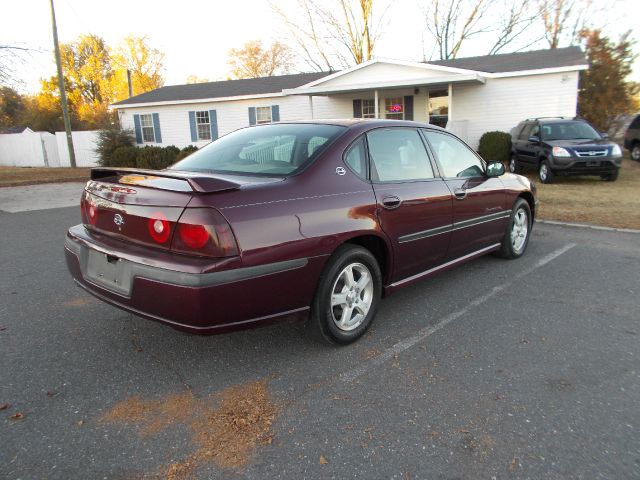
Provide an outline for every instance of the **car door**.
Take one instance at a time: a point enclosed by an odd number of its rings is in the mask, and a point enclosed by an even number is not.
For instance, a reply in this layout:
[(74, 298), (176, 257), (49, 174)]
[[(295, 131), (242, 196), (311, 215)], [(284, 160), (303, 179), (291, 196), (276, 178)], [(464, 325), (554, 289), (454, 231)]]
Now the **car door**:
[(372, 130), (366, 134), (370, 163), (370, 175), (374, 190), (378, 207), (378, 216), (382, 230), (391, 238), (394, 250), (394, 282), (418, 274), (443, 262), (449, 243), (453, 201), (451, 192), (443, 180), (434, 174), (434, 166), (430, 160), (424, 141), (417, 129), (404, 127), (392, 127)]
[(505, 231), (510, 213), (506, 205), (506, 191), (500, 178), (486, 176), (484, 162), (462, 141), (446, 132), (424, 129), (423, 131), (433, 152), (445, 182), (454, 196), (453, 223), (451, 241), (447, 258), (452, 259), (479, 252), (500, 242)]
[[(520, 146), (519, 160), (524, 163), (535, 166), (537, 165), (538, 153), (540, 146), (540, 130), (538, 122), (529, 125), (528, 128), (523, 129), (523, 135), (521, 139)], [(530, 141), (530, 137), (537, 137), (539, 140), (534, 142)]]

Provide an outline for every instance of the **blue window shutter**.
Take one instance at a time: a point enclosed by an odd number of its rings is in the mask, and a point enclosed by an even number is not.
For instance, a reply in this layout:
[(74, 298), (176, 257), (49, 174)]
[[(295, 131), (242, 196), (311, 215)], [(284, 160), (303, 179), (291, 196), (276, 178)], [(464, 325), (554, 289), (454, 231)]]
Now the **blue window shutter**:
[(217, 115), (216, 110), (210, 110), (209, 113), (210, 124), (211, 134), (211, 140), (214, 140), (218, 138), (218, 130)]
[(254, 107), (249, 107), (248, 111), (249, 115), (249, 124), (252, 125), (256, 125), (256, 108)]
[(156, 143), (162, 143), (161, 131), (160, 128), (159, 115), (158, 113), (154, 113), (152, 114), (154, 130), (155, 138)]
[(404, 99), (404, 119), (407, 120), (413, 120), (414, 118), (414, 97), (412, 96), (405, 96)]
[(192, 142), (197, 142), (198, 140), (198, 136), (197, 132), (196, 123), (195, 111), (188, 111), (190, 127), (191, 139)]
[(136, 142), (137, 144), (141, 144), (143, 143), (142, 134), (141, 128), (140, 115), (136, 114), (133, 115), (134, 121), (134, 125)]
[(279, 106), (280, 105), (274, 105), (271, 107), (272, 113), (272, 122), (278, 122), (280, 121)]

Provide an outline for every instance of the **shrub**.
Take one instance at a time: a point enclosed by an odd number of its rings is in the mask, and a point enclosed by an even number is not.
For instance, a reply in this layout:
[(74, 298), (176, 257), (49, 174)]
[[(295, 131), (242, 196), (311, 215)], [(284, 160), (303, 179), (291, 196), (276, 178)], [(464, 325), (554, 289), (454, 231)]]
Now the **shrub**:
[(198, 147), (191, 145), (189, 145), (181, 150), (176, 159), (176, 161), (180, 160), (184, 158), (197, 151)]
[(485, 161), (493, 161), (506, 162), (509, 160), (511, 152), (511, 137), (509, 133), (498, 131), (494, 131), (490, 132), (486, 132), (480, 139), (478, 152)]
[(132, 147), (135, 145), (135, 141), (132, 130), (121, 130), (119, 127), (115, 126), (98, 131), (98, 138), (95, 150), (99, 157), (98, 164), (105, 167), (118, 166), (113, 164), (113, 155), (116, 149), (120, 147)]
[(116, 148), (111, 155), (110, 167), (137, 167), (137, 157), (139, 149), (134, 146), (121, 146)]
[(180, 151), (177, 147), (173, 146), (164, 147), (146, 146), (142, 148), (139, 148), (136, 160), (136, 167), (147, 169), (164, 169), (176, 162), (177, 157)]

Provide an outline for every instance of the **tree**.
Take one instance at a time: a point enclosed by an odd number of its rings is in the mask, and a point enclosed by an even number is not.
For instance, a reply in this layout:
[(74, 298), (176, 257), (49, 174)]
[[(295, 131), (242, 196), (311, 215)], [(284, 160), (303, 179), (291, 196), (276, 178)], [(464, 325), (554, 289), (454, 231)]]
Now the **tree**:
[(372, 59), (376, 44), (383, 32), (382, 23), (390, 3), (386, 0), (333, 0), (329, 1), (313, 0), (297, 0), (297, 12), (280, 8), (272, 1), (271, 6), (283, 21), (299, 50), (299, 54), (308, 65), (317, 71), (334, 70), (336, 66), (346, 67)]
[(23, 97), (13, 88), (6, 86), (2, 86), (0, 89), (0, 128), (16, 127), (21, 126), (19, 123), (25, 108)]
[(22, 61), (24, 55), (32, 50), (29, 48), (18, 45), (4, 44), (0, 44), (0, 85), (8, 86), (17, 84), (21, 82), (15, 78), (14, 69), (15, 64)]
[(285, 45), (276, 41), (267, 49), (263, 49), (261, 41), (257, 40), (246, 42), (242, 49), (231, 49), (229, 52), (229, 64), (231, 68), (231, 75), (237, 79), (244, 78), (255, 78), (267, 76), (271, 76), (277, 73), (289, 73), (293, 62), (293, 56), (291, 50)]
[(164, 54), (150, 45), (148, 37), (137, 37), (129, 35), (112, 52), (110, 58), (113, 71), (113, 79), (111, 90), (112, 101), (122, 100), (128, 97), (127, 69), (131, 72), (133, 94), (136, 95), (150, 91), (164, 86), (164, 79), (162, 74), (163, 68)]
[(208, 78), (200, 77), (194, 74), (192, 74), (187, 77), (186, 82), (188, 84), (207, 83), (211, 81)]
[(634, 97), (638, 92), (638, 85), (626, 79), (632, 71), (632, 64), (636, 57), (632, 50), (634, 43), (630, 38), (631, 31), (624, 33), (616, 44), (608, 38), (603, 36), (600, 30), (585, 30), (580, 33), (580, 37), (583, 41), (590, 64), (590, 68), (582, 73), (581, 77), (578, 104), (578, 113), (601, 131), (608, 131), (614, 126), (621, 115), (634, 113), (638, 105), (634, 102)]

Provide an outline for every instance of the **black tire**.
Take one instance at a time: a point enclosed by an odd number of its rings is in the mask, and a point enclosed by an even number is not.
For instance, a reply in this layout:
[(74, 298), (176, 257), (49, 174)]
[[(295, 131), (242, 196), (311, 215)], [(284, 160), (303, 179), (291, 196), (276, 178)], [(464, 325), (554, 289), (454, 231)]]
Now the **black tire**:
[[(500, 250), (496, 252), (499, 257), (507, 259), (513, 259), (521, 257), (525, 252), (529, 242), (532, 228), (532, 219), (530, 206), (526, 200), (522, 198), (518, 198), (514, 204), (512, 211), (502, 242)], [(514, 225), (521, 217), (521, 211), (526, 217), (526, 230), (523, 243), (516, 242), (515, 246), (511, 234), (514, 229)]]
[[(314, 299), (312, 303), (308, 329), (310, 334), (317, 339), (330, 343), (344, 345), (354, 342), (362, 336), (370, 326), (376, 314), (382, 291), (382, 276), (380, 268), (376, 259), (370, 251), (359, 246), (346, 244), (338, 248), (328, 261), (320, 278)], [(353, 279), (357, 282), (361, 277), (355, 278), (362, 266), (371, 275), (372, 285), (371, 290), (350, 292), (346, 293), (353, 303), (353, 312), (352, 317), (355, 325), (352, 329), (340, 328), (338, 314), (342, 317), (347, 309), (340, 306), (332, 306), (333, 291), (340, 288), (338, 295), (343, 294), (348, 287), (343, 281), (343, 273), (348, 267), (352, 267)], [(358, 315), (362, 315), (362, 310), (358, 310), (359, 306), (367, 303), (362, 299), (371, 301), (366, 314), (361, 321), (357, 322)]]
[(616, 169), (613, 173), (609, 174), (601, 175), (601, 178), (602, 180), (612, 182), (617, 180), (619, 173), (619, 169)]
[(554, 177), (553, 171), (552, 171), (548, 161), (543, 159), (539, 164), (538, 173), (539, 178), (542, 183), (549, 184), (553, 183)]
[(522, 167), (516, 158), (517, 157), (513, 154), (512, 154), (509, 161), (509, 171), (512, 173), (518, 174), (522, 172)]
[(632, 146), (630, 152), (630, 156), (632, 160), (636, 161), (640, 161), (640, 142), (635, 142)]

